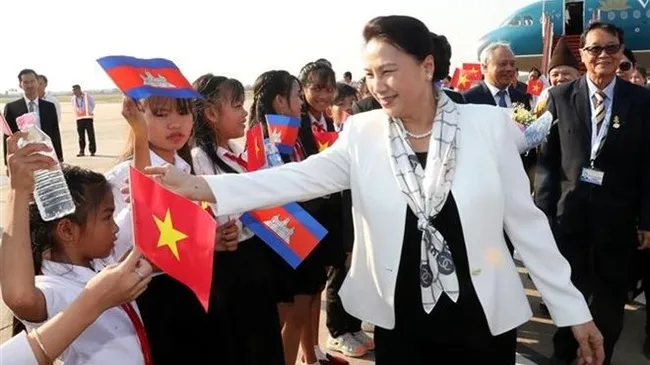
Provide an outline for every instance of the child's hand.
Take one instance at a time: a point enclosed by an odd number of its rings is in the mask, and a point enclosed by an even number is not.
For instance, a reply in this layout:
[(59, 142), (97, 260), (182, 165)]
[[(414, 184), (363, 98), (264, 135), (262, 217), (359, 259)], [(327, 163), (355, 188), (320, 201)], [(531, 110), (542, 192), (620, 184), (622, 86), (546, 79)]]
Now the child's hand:
[(133, 301), (136, 298), (146, 289), (148, 284), (151, 280), (152, 267), (135, 247), (122, 262), (118, 264), (109, 265), (101, 271), (86, 284), (85, 290), (91, 294), (91, 296), (98, 300), (98, 304), (102, 310)]
[(122, 114), (125, 119), (126, 119), (136, 136), (146, 136), (146, 123), (144, 117), (144, 110), (141, 103), (129, 97), (123, 97)]
[(56, 165), (57, 161), (44, 154), (52, 151), (52, 148), (45, 144), (37, 143), (31, 143), (19, 149), (17, 145), (19, 139), (26, 137), (26, 133), (18, 132), (7, 139), (7, 158), (8, 174), (10, 178), (10, 186), (12, 190), (18, 191), (30, 194), (34, 191), (34, 172), (38, 170), (49, 169)]
[(235, 220), (231, 220), (225, 224), (218, 227), (217, 234), (216, 250), (221, 251), (233, 251), (237, 250), (238, 246), (239, 228)]

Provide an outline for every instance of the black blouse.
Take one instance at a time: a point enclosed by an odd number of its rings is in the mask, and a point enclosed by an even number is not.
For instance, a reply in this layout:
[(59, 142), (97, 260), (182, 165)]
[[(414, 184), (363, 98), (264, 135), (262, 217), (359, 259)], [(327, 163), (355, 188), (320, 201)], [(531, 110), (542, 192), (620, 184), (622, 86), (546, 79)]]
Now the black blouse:
[[(404, 239), (395, 293), (396, 331), (402, 331), (409, 336), (415, 336), (424, 340), (433, 340), (440, 343), (452, 343), (482, 341), (491, 337), (484, 313), (472, 283), (463, 232), (456, 204), (451, 191), (440, 213), (433, 219), (433, 224), (446, 239), (456, 267), (460, 292), (458, 301), (454, 303), (444, 292), (429, 315), (423, 309), (421, 295), (419, 266), (420, 262), (422, 232), (417, 229), (417, 218), (410, 208), (407, 208)], [(420, 163), (425, 167), (426, 153), (417, 153)]]

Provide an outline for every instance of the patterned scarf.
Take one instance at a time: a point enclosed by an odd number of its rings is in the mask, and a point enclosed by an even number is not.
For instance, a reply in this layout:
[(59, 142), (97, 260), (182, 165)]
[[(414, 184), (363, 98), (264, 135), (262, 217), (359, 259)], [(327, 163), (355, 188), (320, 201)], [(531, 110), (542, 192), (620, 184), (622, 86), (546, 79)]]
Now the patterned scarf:
[(433, 219), (438, 215), (445, 203), (451, 188), (455, 169), (459, 135), (460, 130), (458, 124), (459, 115), (455, 104), (442, 92), (438, 92), (438, 107), (433, 124), (425, 170), (421, 165), (408, 140), (401, 119), (389, 118), (389, 135), (393, 168), (398, 183), (407, 201), (408, 205), (418, 219), (418, 229), (422, 231), (421, 250), (420, 279), (423, 309), (429, 314), (434, 307), (444, 291), (455, 303), (459, 298), (459, 286), (454, 262), (445, 238), (432, 224)]

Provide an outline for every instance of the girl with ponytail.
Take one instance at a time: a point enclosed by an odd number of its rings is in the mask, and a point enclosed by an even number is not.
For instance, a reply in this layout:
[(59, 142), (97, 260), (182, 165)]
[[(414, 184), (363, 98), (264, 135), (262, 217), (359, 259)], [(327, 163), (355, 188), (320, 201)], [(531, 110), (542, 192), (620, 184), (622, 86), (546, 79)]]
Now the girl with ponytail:
[[(211, 298), (208, 320), (212, 343), (211, 352), (216, 355), (214, 363), (224, 364), (256, 365), (260, 364), (285, 365), (284, 359), (280, 325), (273, 286), (272, 268), (270, 264), (270, 248), (249, 230), (243, 227), (237, 216), (216, 216), (219, 224), (218, 241), (215, 249)], [(196, 174), (209, 175), (229, 173), (243, 173), (247, 171), (246, 156), (243, 149), (236, 140), (244, 136), (247, 113), (244, 108), (245, 94), (242, 84), (236, 80), (210, 74), (205, 74), (197, 79), (192, 86), (206, 98), (195, 102), (194, 134), (191, 143), (192, 147), (191, 154)]]

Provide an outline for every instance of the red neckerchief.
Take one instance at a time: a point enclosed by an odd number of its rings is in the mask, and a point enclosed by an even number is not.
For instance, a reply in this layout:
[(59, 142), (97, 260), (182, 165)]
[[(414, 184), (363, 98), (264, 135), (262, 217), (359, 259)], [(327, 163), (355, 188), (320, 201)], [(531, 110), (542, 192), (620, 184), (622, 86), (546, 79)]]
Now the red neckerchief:
[[(317, 119), (310, 114), (312, 113), (309, 113), (310, 122), (311, 122), (312, 131), (315, 132), (327, 132), (327, 122), (323, 114), (322, 113), (319, 119)], [(322, 126), (324, 122), (325, 126)]]
[(298, 139), (297, 137), (296, 142), (294, 147), (294, 151), (292, 155), (292, 160), (295, 162), (299, 162), (305, 159), (306, 157), (306, 153), (302, 144), (299, 137)]
[(139, 316), (133, 307), (130, 303), (124, 303), (121, 307), (125, 310), (135, 329), (137, 337), (140, 343), (145, 365), (152, 365), (153, 363), (151, 355), (151, 351), (146, 332), (143, 324)]
[(226, 152), (222, 155), (230, 160), (234, 162), (241, 167), (244, 171), (248, 171), (247, 165), (247, 161), (242, 158), (241, 156), (237, 156), (232, 153), (228, 152)]

